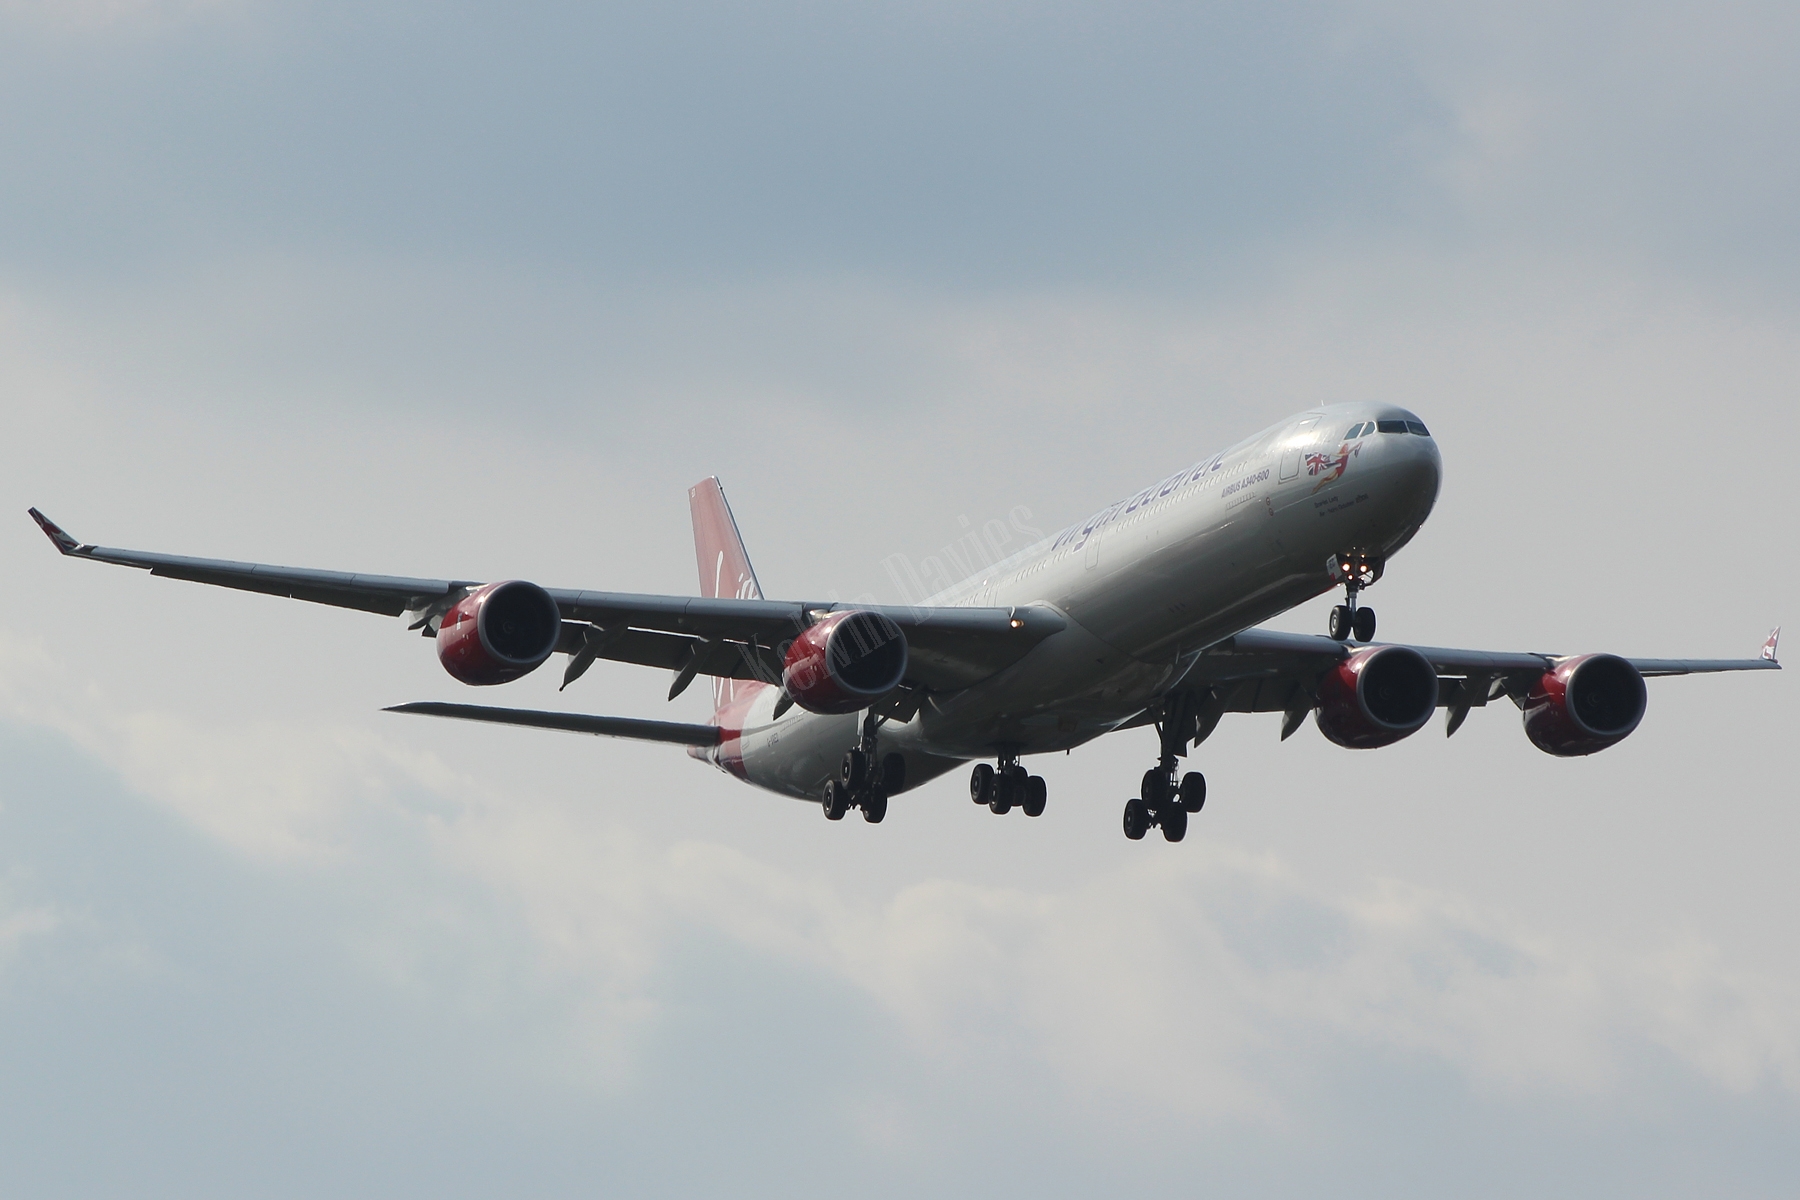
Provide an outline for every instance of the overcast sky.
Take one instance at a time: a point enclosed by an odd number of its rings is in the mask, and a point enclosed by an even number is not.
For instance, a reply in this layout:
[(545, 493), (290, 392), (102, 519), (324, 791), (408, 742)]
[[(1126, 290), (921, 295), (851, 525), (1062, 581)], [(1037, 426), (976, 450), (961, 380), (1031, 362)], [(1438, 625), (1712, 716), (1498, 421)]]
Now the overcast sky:
[[(1419, 411), (1441, 441), (1447, 479), (1434, 517), (1368, 597), (1390, 639), (1553, 652), (1749, 656), (1800, 595), (1789, 480), (1800, 433), (1800, 11), (1790, 4), (1033, 3), (277, 4), (238, 0), (0, 0), (0, 477), (11, 506), (0, 537), (0, 1191), (9, 1196), (979, 1195), (1792, 1196), (1800, 1185), (1800, 954), (1795, 690), (1784, 676), (1656, 680), (1639, 734), (1591, 760), (1539, 754), (1506, 704), (1375, 753), (1338, 750), (1310, 728), (1280, 744), (1276, 716), (1230, 717), (1194, 756), (1213, 792), (1183, 845), (1123, 840), (1118, 811), (1156, 750), (1141, 729), (1044, 763), (1050, 810), (1036, 821), (974, 809), (957, 774), (896, 800), (879, 828), (753, 791), (666, 747), (398, 718), (381, 706), (437, 698), (704, 720), (702, 688), (668, 705), (661, 673), (603, 664), (559, 697), (557, 669), (475, 697), (395, 622), (57, 559), (22, 510), (36, 503), (88, 542), (303, 565), (628, 590), (694, 590), (685, 487), (718, 473), (771, 594), (899, 597), (889, 572), (1022, 505), (1050, 530), (1315, 402), (1389, 398)], [(1277, 623), (1321, 632), (1329, 599)]]

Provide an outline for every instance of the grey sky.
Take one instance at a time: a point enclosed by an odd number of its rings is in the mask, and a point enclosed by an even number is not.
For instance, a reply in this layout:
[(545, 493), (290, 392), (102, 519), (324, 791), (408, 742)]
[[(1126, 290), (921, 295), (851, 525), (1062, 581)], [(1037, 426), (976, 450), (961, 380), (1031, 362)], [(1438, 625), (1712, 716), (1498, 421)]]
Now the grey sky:
[[(534, 5), (137, 4), (124, 0), (109, 21), (12, 20), (2, 65), (10, 261), (42, 270), (157, 268), (273, 246), (364, 255), (522, 261), (586, 278), (677, 279), (866, 272), (928, 284), (1009, 291), (1046, 282), (1113, 281), (1181, 288), (1214, 269), (1245, 268), (1271, 253), (1381, 235), (1439, 241), (1537, 239), (1698, 266), (1711, 259), (1773, 280), (1792, 270), (1793, 80), (1784, 67), (1795, 19), (1783, 6), (1467, 6), (1454, 14), (1370, 4), (1093, 6), (1078, 3)], [(23, 4), (14, 12), (56, 14), (66, 6)]]
[[(1792, 1194), (1800, 1071), (1793, 690), (1783, 677), (1656, 682), (1641, 733), (1595, 759), (1560, 763), (1529, 747), (1509, 706), (1368, 754), (1234, 717), (1198, 752), (1215, 797), (1182, 847), (1125, 843), (1116, 812), (1153, 750), (1131, 733), (1046, 764), (1051, 810), (1036, 823), (971, 809), (954, 777), (906, 798), (879, 828), (837, 826), (657, 747), (409, 721), (377, 711), (400, 700), (470, 698), (394, 623), (57, 560), (22, 510), (37, 503), (86, 540), (299, 564), (671, 592), (693, 588), (684, 487), (720, 473), (771, 592), (893, 596), (884, 556), (922, 557), (1018, 504), (1051, 529), (1311, 402), (1384, 396), (1420, 411), (1444, 445), (1447, 485), (1431, 522), (1370, 595), (1389, 637), (1553, 651), (1749, 654), (1800, 589), (1785, 462), (1799, 439), (1794, 14), (1782, 6), (960, 5), (361, 6), (0, 0), (0, 473), (12, 498), (0, 608), (0, 1190), (12, 1195), (983, 1194), (1319, 1195)], [(663, 677), (615, 666), (557, 696), (553, 671), (507, 687), (500, 702), (696, 720), (698, 693), (665, 705)], [(1282, 622), (1322, 628), (1323, 603)]]
[(461, 259), (499, 256), (599, 275), (705, 277), (875, 270), (935, 282), (1009, 288), (1046, 279), (1161, 276), (1236, 246), (1392, 211), (1422, 165), (1407, 139), (1431, 140), (1447, 117), (1391, 43), (1344, 39), (1341, 14), (1309, 5), (1219, 7), (1147, 6), (1121, 13), (1080, 5), (919, 6), (700, 3), (663, 6), (234, 6), (142, 31), (20, 38), (4, 56), (13, 106), (55, 118), (9, 128), (8, 215), (29, 218), (50, 261), (187, 261), (196, 237), (216, 248), (289, 245)]

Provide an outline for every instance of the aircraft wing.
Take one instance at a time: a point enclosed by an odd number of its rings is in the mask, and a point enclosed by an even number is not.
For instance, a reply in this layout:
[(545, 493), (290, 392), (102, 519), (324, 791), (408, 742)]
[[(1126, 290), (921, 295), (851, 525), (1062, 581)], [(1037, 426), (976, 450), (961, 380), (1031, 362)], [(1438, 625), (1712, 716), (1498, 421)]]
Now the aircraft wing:
[[(955, 691), (1005, 668), (1066, 623), (1051, 609), (1033, 606), (1013, 608), (924, 608), (547, 589), (566, 624), (557, 651), (666, 668), (686, 674), (778, 681), (783, 667), (775, 649), (825, 613), (846, 608), (873, 609), (891, 618), (907, 634), (910, 664), (906, 683), (934, 691)], [(154, 575), (412, 619), (412, 627), (430, 631), (430, 623), (481, 581), (409, 578), (257, 564), (113, 548), (80, 543), (33, 507), (29, 513), (63, 555), (147, 570)]]
[[(1287, 712), (1297, 726), (1295, 714), (1311, 707), (1319, 678), (1331, 667), (1362, 646), (1319, 636), (1250, 629), (1202, 651), (1182, 682), (1180, 689), (1210, 691), (1209, 716), (1225, 712)], [(1483, 706), (1502, 695), (1522, 697), (1530, 684), (1566, 656), (1544, 653), (1497, 652), (1410, 645), (1433, 665), (1439, 676), (1439, 706), (1453, 709)], [(1645, 677), (1723, 672), (1780, 669), (1776, 656), (1778, 629), (1764, 643), (1760, 657), (1740, 659), (1672, 659), (1626, 658)], [(1148, 713), (1133, 724), (1148, 724), (1157, 715)]]
[[(1252, 628), (1210, 648), (1202, 656), (1201, 662), (1247, 665), (1254, 662), (1317, 663), (1320, 667), (1339, 660), (1358, 647), (1320, 635), (1291, 634)], [(1410, 645), (1436, 667), (1440, 676), (1501, 675), (1520, 672), (1542, 672), (1567, 656), (1547, 653), (1497, 652)], [(1750, 670), (1780, 669), (1775, 657), (1778, 629), (1765, 641), (1761, 657), (1740, 659), (1661, 659), (1624, 657), (1645, 677)]]

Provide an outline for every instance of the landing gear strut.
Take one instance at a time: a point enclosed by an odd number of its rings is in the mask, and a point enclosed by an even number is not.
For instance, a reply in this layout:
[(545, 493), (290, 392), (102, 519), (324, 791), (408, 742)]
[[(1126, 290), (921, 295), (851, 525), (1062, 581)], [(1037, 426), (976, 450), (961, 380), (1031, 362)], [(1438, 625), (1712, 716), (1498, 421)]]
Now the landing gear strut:
[(1373, 609), (1358, 606), (1358, 595), (1361, 590), (1371, 586), (1382, 576), (1383, 564), (1381, 560), (1359, 551), (1335, 555), (1328, 561), (1328, 569), (1333, 579), (1342, 581), (1346, 589), (1346, 603), (1332, 608), (1329, 623), (1329, 634), (1334, 640), (1373, 641), (1376, 629), (1376, 616)]
[(1028, 817), (1038, 817), (1044, 812), (1047, 801), (1047, 786), (1042, 777), (1029, 774), (1019, 763), (1016, 750), (1006, 750), (1001, 753), (998, 768), (981, 762), (973, 768), (970, 779), (970, 795), (973, 803), (985, 805), (996, 815), (1007, 814), (1016, 804)]
[(905, 759), (897, 752), (878, 757), (877, 730), (886, 721), (871, 712), (865, 716), (858, 745), (845, 754), (838, 777), (827, 784), (821, 804), (828, 820), (841, 820), (851, 807), (859, 808), (867, 823), (880, 823), (886, 815), (889, 795), (904, 789)]
[(1138, 796), (1126, 802), (1123, 818), (1124, 833), (1130, 840), (1141, 840), (1151, 826), (1160, 826), (1167, 842), (1180, 842), (1186, 835), (1189, 814), (1199, 813), (1206, 799), (1206, 783), (1203, 773), (1189, 772), (1177, 778), (1178, 759), (1185, 755), (1190, 742), (1204, 739), (1220, 715), (1199, 702), (1192, 693), (1178, 693), (1165, 700), (1162, 720), (1157, 723), (1162, 752), (1157, 766), (1144, 773)]

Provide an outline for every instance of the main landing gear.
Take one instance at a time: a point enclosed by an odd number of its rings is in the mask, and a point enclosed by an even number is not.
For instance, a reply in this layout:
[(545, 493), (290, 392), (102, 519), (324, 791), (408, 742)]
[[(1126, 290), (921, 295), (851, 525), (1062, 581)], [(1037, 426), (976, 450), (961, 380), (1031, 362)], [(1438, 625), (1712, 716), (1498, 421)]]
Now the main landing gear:
[(1162, 750), (1158, 765), (1144, 774), (1138, 796), (1126, 802), (1123, 815), (1123, 831), (1130, 840), (1141, 840), (1152, 826), (1161, 828), (1166, 841), (1179, 843), (1186, 835), (1189, 815), (1200, 812), (1206, 797), (1206, 780), (1200, 772), (1189, 772), (1177, 778), (1178, 759), (1186, 754), (1189, 742), (1203, 739), (1217, 722), (1218, 712), (1201, 704), (1191, 693), (1181, 693), (1169, 697), (1164, 703), (1163, 718), (1157, 724)]
[(1047, 785), (1042, 777), (1030, 774), (1019, 764), (1016, 752), (1006, 752), (1001, 755), (998, 769), (986, 763), (979, 763), (973, 768), (970, 780), (970, 793), (972, 802), (986, 806), (997, 815), (1008, 813), (1016, 804), (1028, 817), (1038, 817), (1044, 812), (1047, 801)]
[(1343, 582), (1346, 589), (1346, 603), (1333, 607), (1329, 621), (1329, 636), (1336, 640), (1373, 641), (1376, 629), (1376, 615), (1373, 609), (1358, 606), (1358, 595), (1361, 590), (1371, 586), (1381, 577), (1383, 566), (1382, 560), (1358, 551), (1333, 556), (1327, 563), (1332, 578)]
[(1175, 760), (1169, 755), (1163, 763), (1147, 772), (1143, 779), (1139, 796), (1128, 801), (1124, 807), (1123, 824), (1125, 835), (1132, 840), (1141, 840), (1152, 826), (1160, 826), (1166, 841), (1179, 843), (1186, 835), (1189, 815), (1200, 811), (1205, 802), (1206, 786), (1204, 774), (1190, 771), (1175, 781)]
[(865, 717), (861, 739), (857, 747), (847, 752), (841, 765), (839, 777), (828, 782), (821, 804), (828, 820), (841, 821), (851, 807), (860, 809), (866, 823), (880, 823), (886, 815), (889, 795), (904, 789), (905, 761), (902, 755), (893, 752), (877, 757), (876, 734), (882, 720), (871, 713)]

